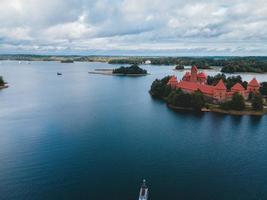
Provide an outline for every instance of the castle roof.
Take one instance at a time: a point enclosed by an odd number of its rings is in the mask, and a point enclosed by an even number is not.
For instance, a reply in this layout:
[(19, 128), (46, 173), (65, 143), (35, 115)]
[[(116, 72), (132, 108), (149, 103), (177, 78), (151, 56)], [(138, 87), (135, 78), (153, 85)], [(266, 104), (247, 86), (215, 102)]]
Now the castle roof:
[(231, 90), (236, 91), (244, 91), (245, 89), (240, 83), (236, 83), (231, 89)]
[(222, 79), (221, 79), (214, 88), (214, 89), (221, 90), (226, 90), (226, 87)]
[(179, 88), (188, 90), (195, 91), (199, 89), (202, 93), (207, 94), (208, 94), (212, 95), (213, 93), (213, 86), (208, 85), (204, 85), (193, 82), (185, 81), (179, 81), (181, 82), (177, 83), (176, 87)]
[(200, 72), (199, 74), (198, 72), (198, 77), (201, 78), (206, 78), (207, 77), (205, 73), (204, 72)]
[(252, 87), (260, 87), (260, 85), (256, 79), (255, 76), (249, 83), (248, 85)]
[(177, 79), (176, 76), (173, 76), (169, 79), (168, 84), (174, 83), (177, 83)]

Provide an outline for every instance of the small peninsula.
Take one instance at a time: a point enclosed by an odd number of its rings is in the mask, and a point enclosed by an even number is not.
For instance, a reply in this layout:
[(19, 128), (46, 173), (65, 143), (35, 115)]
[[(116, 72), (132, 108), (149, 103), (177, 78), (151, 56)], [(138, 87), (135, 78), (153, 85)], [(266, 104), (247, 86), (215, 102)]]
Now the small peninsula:
[(95, 74), (111, 75), (126, 76), (143, 76), (148, 75), (147, 71), (146, 70), (139, 67), (138, 65), (134, 64), (128, 67), (121, 66), (121, 67), (114, 69), (97, 69), (94, 71), (88, 73)]
[(199, 112), (214, 112), (235, 115), (263, 115), (267, 113), (266, 101), (264, 97), (267, 93), (267, 82), (260, 83), (254, 78), (249, 82), (243, 81), (241, 76), (231, 76), (227, 78), (224, 74), (218, 74), (214, 76), (208, 76), (203, 72), (198, 72), (197, 66), (193, 66), (190, 72), (186, 72), (182, 79), (179, 82), (175, 76), (167, 76), (160, 80), (156, 79), (151, 86), (150, 93), (152, 97), (164, 100), (170, 108), (177, 111), (182, 110), (189, 110)]
[(8, 87), (2, 76), (0, 76), (0, 89), (7, 88)]

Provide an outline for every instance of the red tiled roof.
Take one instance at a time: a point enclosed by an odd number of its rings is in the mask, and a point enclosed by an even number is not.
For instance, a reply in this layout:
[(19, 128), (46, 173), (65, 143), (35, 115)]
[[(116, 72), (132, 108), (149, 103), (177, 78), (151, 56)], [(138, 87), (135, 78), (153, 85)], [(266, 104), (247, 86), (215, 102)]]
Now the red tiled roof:
[(185, 81), (181, 81), (177, 83), (176, 87), (179, 88), (190, 90), (197, 90), (198, 88), (198, 84), (193, 82)]
[(214, 87), (209, 85), (205, 85), (199, 84), (199, 87), (200, 91), (204, 93), (204, 94), (208, 94), (212, 95), (213, 93)]
[(260, 87), (260, 85), (256, 79), (255, 76), (249, 83), (248, 85), (254, 87)]
[(187, 90), (195, 91), (199, 89), (199, 90), (205, 94), (211, 94), (212, 96), (213, 92), (213, 86), (199, 84), (194, 82), (183, 81), (179, 81), (181, 82), (177, 83), (176, 87), (179, 88)]
[(206, 78), (207, 77), (205, 73), (204, 72), (200, 72), (199, 74), (198, 72), (198, 77), (202, 78)]
[(218, 90), (226, 90), (226, 87), (222, 79), (221, 79), (214, 88)]
[(169, 79), (168, 84), (174, 83), (177, 83), (177, 79), (176, 76), (173, 76)]
[(240, 83), (236, 83), (231, 89), (231, 90), (236, 91), (244, 91), (245, 89)]

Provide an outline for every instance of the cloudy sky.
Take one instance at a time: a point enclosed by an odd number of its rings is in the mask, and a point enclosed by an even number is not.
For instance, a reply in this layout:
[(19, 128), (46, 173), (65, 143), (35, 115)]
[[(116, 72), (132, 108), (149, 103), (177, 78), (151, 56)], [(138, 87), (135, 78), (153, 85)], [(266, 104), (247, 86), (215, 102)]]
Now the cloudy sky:
[(267, 0), (261, 0), (93, 0), (0, 0), (0, 53), (25, 53), (48, 54), (116, 54), (125, 55), (129, 54), (140, 55), (227, 55), (267, 55)]

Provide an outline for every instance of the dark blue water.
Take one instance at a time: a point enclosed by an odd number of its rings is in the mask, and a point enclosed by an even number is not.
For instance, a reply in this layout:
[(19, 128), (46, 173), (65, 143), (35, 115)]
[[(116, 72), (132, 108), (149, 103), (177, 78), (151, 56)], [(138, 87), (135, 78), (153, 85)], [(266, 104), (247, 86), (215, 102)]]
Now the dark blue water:
[[(0, 91), (0, 200), (82, 199), (97, 200), (136, 200), (138, 196), (139, 186), (143, 178), (147, 179), (150, 192), (150, 199), (154, 200), (171, 199), (201, 199), (236, 200), (267, 199), (267, 117), (251, 117), (247, 116), (239, 117), (211, 114), (196, 115), (189, 113), (176, 113), (168, 109), (164, 103), (151, 99), (148, 92), (151, 83), (156, 77), (160, 78), (167, 74), (175, 74), (171, 67), (161, 66), (145, 66), (152, 75), (144, 77), (132, 78), (87, 74), (95, 68), (115, 67), (101, 63), (86, 63), (64, 64), (52, 62), (34, 62), (30, 64), (4, 61), (0, 66), (0, 72), (9, 83), (10, 88)], [(265, 75), (256, 76), (261, 80), (267, 79)], [(56, 76), (56, 72), (62, 72), (64, 76)], [(245, 79), (250, 79), (253, 75), (246, 75)], [(180, 77), (183, 72), (175, 73)]]

